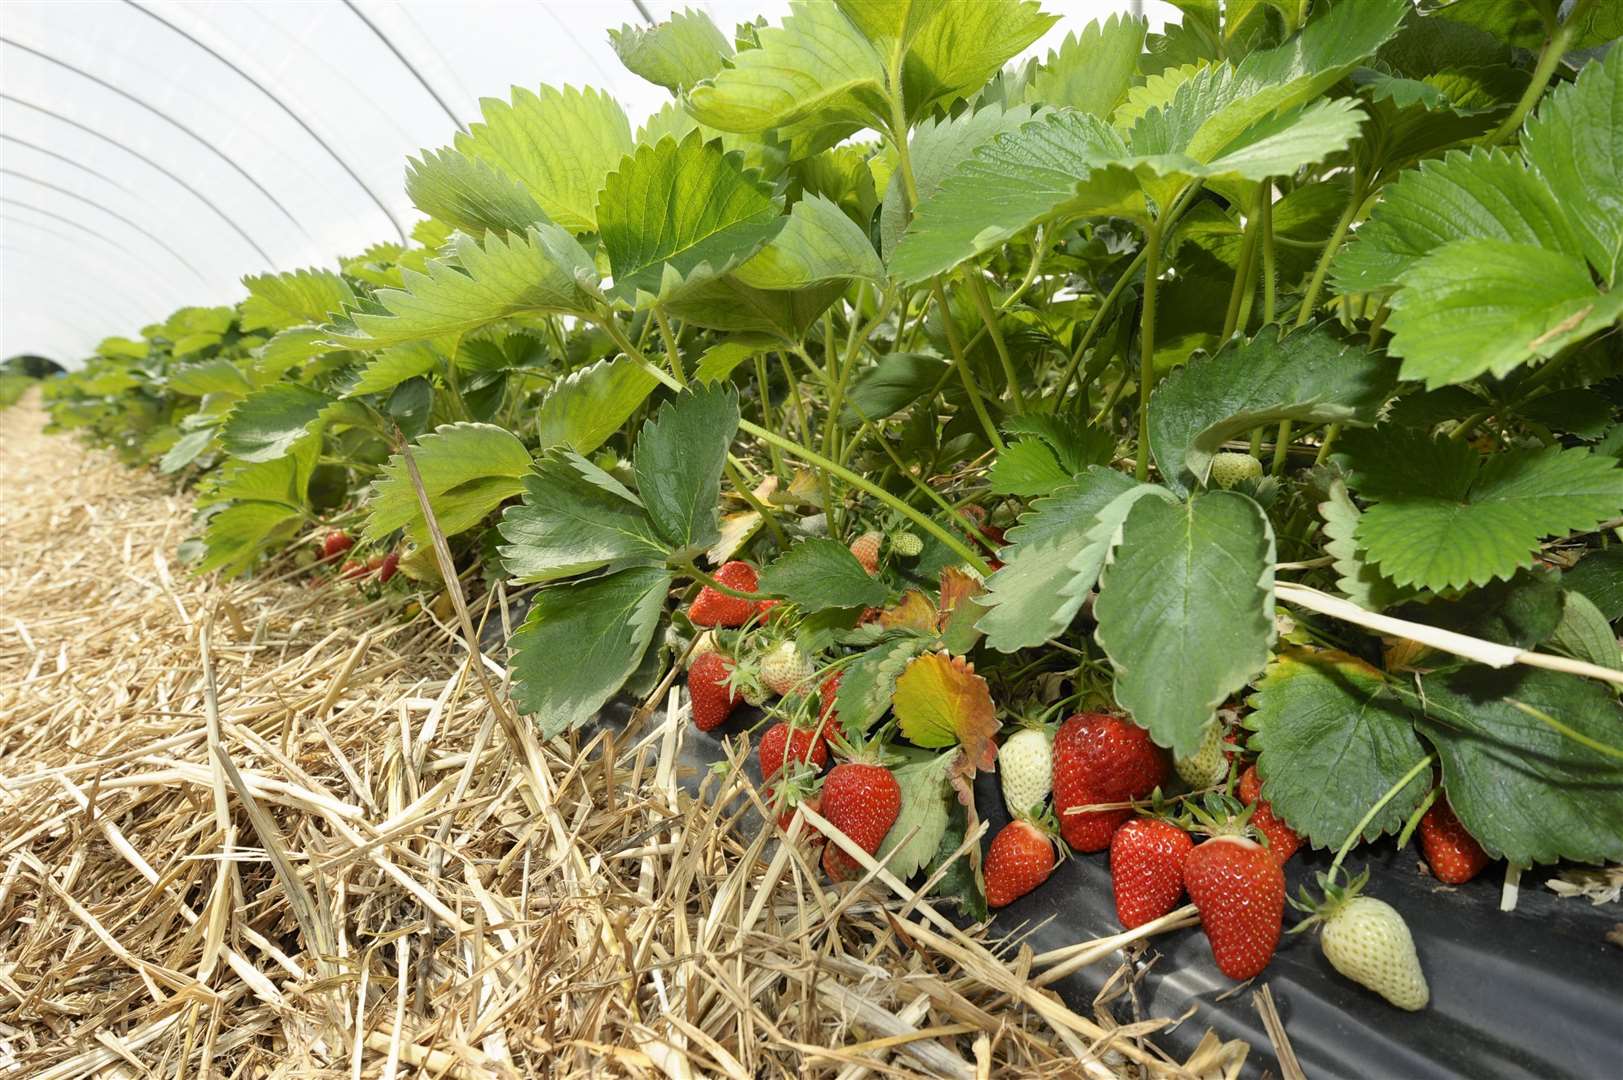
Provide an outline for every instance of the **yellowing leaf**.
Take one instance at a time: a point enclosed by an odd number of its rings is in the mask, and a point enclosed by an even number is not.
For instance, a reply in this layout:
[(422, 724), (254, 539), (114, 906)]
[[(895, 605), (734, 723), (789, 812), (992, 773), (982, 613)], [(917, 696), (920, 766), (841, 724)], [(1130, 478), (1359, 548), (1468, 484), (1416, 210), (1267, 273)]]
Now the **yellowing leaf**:
[(992, 738), (1000, 727), (986, 681), (974, 673), (972, 664), (940, 654), (929, 654), (914, 659), (898, 679), (892, 705), (904, 736), (921, 747), (938, 748), (960, 743), (969, 762), (979, 769), (990, 769), (996, 753)]

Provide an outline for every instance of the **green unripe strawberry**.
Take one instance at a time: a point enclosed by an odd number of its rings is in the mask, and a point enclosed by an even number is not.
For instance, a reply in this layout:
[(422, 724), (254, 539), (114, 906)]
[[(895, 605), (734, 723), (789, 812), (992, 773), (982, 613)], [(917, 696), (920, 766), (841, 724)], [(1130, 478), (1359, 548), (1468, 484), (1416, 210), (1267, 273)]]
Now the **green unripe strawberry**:
[(1023, 728), (1004, 741), (997, 754), (997, 769), (1005, 803), (1011, 815), (1029, 812), (1047, 799), (1052, 788), (1052, 732), (1042, 728)]
[(1222, 724), (1212, 720), (1205, 728), (1200, 746), (1194, 755), (1174, 759), (1174, 768), (1180, 778), (1193, 790), (1200, 790), (1220, 785), (1226, 778), (1228, 766), (1222, 739)]
[(1263, 474), (1263, 467), (1261, 461), (1248, 453), (1232, 452), (1218, 452), (1212, 459), (1210, 473), (1211, 483), (1228, 491), (1244, 481), (1260, 479)]
[(901, 557), (910, 558), (919, 555), (923, 550), (923, 540), (917, 534), (910, 532), (903, 532), (892, 535), (891, 540), (892, 549)]
[(1405, 1010), (1416, 1011), (1425, 1007), (1429, 999), (1429, 991), (1409, 929), (1400, 914), (1388, 904), (1373, 897), (1359, 895), (1329, 909), (1324, 915), (1321, 945), (1324, 955), (1338, 972), (1382, 996), (1390, 1003)]

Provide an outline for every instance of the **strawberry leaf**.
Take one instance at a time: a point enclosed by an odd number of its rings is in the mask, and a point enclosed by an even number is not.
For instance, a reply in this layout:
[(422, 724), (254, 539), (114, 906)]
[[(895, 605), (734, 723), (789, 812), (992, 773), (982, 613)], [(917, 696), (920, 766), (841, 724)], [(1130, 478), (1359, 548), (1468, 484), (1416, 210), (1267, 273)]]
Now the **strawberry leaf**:
[(1381, 572), (1398, 585), (1440, 589), (1483, 584), (1531, 565), (1542, 537), (1588, 529), (1623, 510), (1623, 471), (1613, 459), (1581, 449), (1512, 450), (1483, 459), (1466, 444), (1450, 440), (1435, 441), (1418, 432), (1349, 432), (1342, 444), (1354, 468), (1352, 485), (1363, 499), (1375, 503), (1361, 515), (1354, 535)]
[(617, 356), (575, 371), (554, 385), (537, 409), (535, 421), (541, 447), (563, 445), (581, 454), (590, 454), (621, 429), (657, 385), (656, 378), (629, 357)]
[[(1260, 751), (1257, 768), (1263, 783), (1262, 795), (1280, 817), (1317, 847), (1338, 848), (1369, 809), (1426, 754), (1406, 707), (1378, 670), (1350, 655), (1333, 651), (1289, 650), (1271, 663), (1250, 701), (1255, 711), (1247, 717), (1251, 748)], [(1415, 776), (1363, 830), (1366, 841), (1400, 830), (1430, 786), (1430, 776)]]
[(1522, 668), (1500, 671), (1470, 665), (1457, 671), (1422, 678), (1424, 716), (1419, 730), (1438, 752), (1449, 802), (1462, 823), (1490, 854), (1523, 865), (1567, 859), (1596, 863), (1623, 861), (1623, 764), (1592, 745), (1617, 746), (1623, 711), (1603, 685), (1574, 676)]
[(1274, 534), (1266, 516), (1251, 498), (1218, 490), (1179, 505), (1160, 498), (1139, 498), (1126, 517), (1113, 562), (1105, 569), (1094, 611), (1099, 622), (1096, 638), (1115, 668), (1115, 699), (1160, 744), (1182, 757), (1194, 754), (1217, 707), (1266, 665), (1274, 634), (1273, 588)]
[(557, 448), (538, 461), (535, 470), (524, 478), (524, 503), (506, 509), (499, 528), (505, 544), (499, 549), (505, 569), (517, 583), (541, 582), (580, 574), (615, 563), (638, 562), (663, 563), (669, 551), (656, 535), (642, 504), (611, 476), (577, 454)]
[(874, 606), (885, 602), (888, 592), (881, 580), (869, 575), (846, 546), (838, 541), (825, 538), (813, 538), (796, 543), (763, 570), (760, 579), (760, 590), (781, 597), (809, 612), (835, 608), (853, 608)]
[(897, 680), (892, 706), (904, 736), (919, 747), (934, 748), (961, 745), (969, 762), (979, 769), (990, 769), (996, 753), (992, 738), (1000, 726), (986, 681), (962, 660), (934, 653), (915, 658)]
[(898, 817), (879, 848), (877, 856), (882, 862), (894, 851), (887, 864), (892, 873), (905, 880), (929, 862), (936, 854), (948, 825), (952, 796), (947, 777), (957, 753), (943, 753), (896, 767), (894, 773), (902, 794)]
[(836, 714), (845, 732), (853, 734), (866, 732), (890, 709), (898, 677), (917, 654), (929, 646), (930, 638), (912, 634), (899, 634), (889, 639), (879, 642), (862, 654), (846, 668), (836, 695)]
[[(421, 438), (411, 452), (441, 530), (448, 536), (470, 529), (505, 500), (519, 494), (532, 465), (529, 453), (518, 438), (504, 429), (490, 424), (461, 423), (444, 425)], [(367, 539), (377, 541), (404, 527), (422, 544), (428, 543), (427, 528), (402, 454), (393, 456), (374, 485), (366, 531)]]
[(655, 416), (644, 424), (633, 455), (640, 497), (660, 536), (678, 552), (696, 553), (712, 545), (719, 537), (719, 489), (721, 472), (740, 418), (736, 394), (729, 385), (697, 388), (663, 405)]

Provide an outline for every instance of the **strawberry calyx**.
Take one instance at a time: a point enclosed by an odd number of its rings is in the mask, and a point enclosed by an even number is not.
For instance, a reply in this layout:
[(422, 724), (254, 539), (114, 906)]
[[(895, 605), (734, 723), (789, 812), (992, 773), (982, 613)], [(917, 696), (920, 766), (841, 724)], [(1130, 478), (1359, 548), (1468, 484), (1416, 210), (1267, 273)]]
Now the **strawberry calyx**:
[(1304, 913), (1308, 916), (1286, 931), (1292, 935), (1330, 922), (1354, 899), (1361, 894), (1369, 879), (1369, 867), (1343, 884), (1338, 882), (1341, 870), (1337, 865), (1329, 872), (1319, 872), (1316, 877), (1321, 897), (1315, 898), (1306, 885), (1301, 886), (1297, 897), (1286, 896), (1287, 901), (1292, 908)]

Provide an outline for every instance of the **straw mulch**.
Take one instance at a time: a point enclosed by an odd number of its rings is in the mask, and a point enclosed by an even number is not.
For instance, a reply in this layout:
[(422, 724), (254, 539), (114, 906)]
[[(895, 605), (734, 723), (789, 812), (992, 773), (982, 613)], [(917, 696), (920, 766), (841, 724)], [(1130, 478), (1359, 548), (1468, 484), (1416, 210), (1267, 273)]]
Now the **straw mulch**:
[[(193, 577), (173, 560), (189, 526), (189, 500), (169, 483), (42, 432), (37, 405), (0, 412), (0, 999), (0, 1076), (77, 1077), (951, 1076), (1236, 1076), (1247, 1047), (1209, 1035), (1190, 1062), (1172, 1063), (1152, 1043), (1167, 1020), (1118, 1025), (1110, 1003), (1132, 988), (1125, 965), (1092, 1008), (1075, 1012), (1042, 985), (1085, 963), (1122, 964), (1121, 948), (1191, 918), (1188, 908), (1135, 933), (1036, 957), (1018, 944), (963, 932), (881, 869), (858, 889), (831, 891), (804, 850), (742, 827), (760, 806), (742, 771), (709, 773), (697, 799), (680, 786), (675, 755), (690, 726), (675, 692), (618, 731), (543, 743), (507, 709), (500, 659), (469, 654), (465, 621), (404, 616), (400, 598), (362, 603), (350, 588), (312, 588), (287, 573), (236, 584)], [(473, 617), (502, 618), (498, 605), (474, 600)]]

